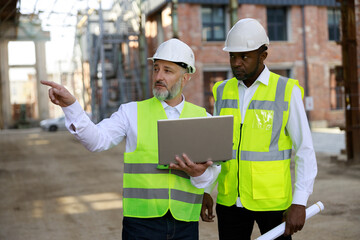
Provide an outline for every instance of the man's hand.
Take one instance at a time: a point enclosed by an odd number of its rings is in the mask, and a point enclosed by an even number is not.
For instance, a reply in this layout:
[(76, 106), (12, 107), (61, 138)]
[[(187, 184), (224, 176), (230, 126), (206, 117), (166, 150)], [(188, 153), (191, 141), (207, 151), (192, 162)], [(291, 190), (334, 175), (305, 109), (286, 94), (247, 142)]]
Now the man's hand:
[(44, 85), (46, 85), (51, 87), (49, 90), (49, 97), (52, 103), (53, 103), (62, 107), (66, 107), (71, 105), (72, 104), (76, 101), (75, 97), (63, 86), (54, 82), (50, 81), (39, 81)]
[(204, 163), (196, 163), (192, 162), (186, 154), (183, 154), (182, 156), (184, 160), (184, 161), (179, 158), (181, 157), (177, 156), (176, 155), (175, 160), (177, 163), (178, 164), (172, 163), (171, 162), (169, 167), (170, 169), (179, 170), (186, 172), (189, 176), (194, 177), (195, 177), (199, 176), (203, 174), (207, 168), (213, 164), (212, 160), (211, 162), (210, 160)]
[(306, 211), (305, 206), (301, 205), (293, 204), (285, 211), (284, 215), (285, 221), (286, 222), (284, 236), (288, 236), (302, 229), (305, 223)]
[[(213, 214), (213, 200), (210, 194), (206, 193), (204, 193), (202, 205), (201, 210), (201, 217), (202, 221), (207, 222), (214, 222), (213, 218), (215, 217)], [(206, 212), (207, 209), (207, 214)]]

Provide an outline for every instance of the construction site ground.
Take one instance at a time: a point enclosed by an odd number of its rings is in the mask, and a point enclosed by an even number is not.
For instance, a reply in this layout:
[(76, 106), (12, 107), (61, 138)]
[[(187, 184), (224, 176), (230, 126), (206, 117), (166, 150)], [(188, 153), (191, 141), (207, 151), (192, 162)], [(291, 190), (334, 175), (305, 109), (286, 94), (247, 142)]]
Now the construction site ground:
[[(104, 152), (98, 153), (92, 153), (88, 151), (67, 131), (52, 132), (45, 132), (38, 128), (21, 130), (0, 130), (0, 240), (84, 240), (95, 239), (108, 240), (121, 239), (122, 225), (122, 179), (124, 143)], [(325, 210), (307, 221), (302, 231), (293, 235), (293, 239), (319, 240), (360, 239), (360, 165), (347, 165), (339, 151), (344, 147), (344, 134), (338, 131), (313, 131), (314, 145), (316, 150), (318, 165), (318, 174), (315, 184), (314, 191), (309, 200), (309, 206), (318, 201), (324, 204)], [(215, 222), (211, 223), (200, 222), (200, 240), (213, 240), (218, 239), (216, 217)], [(259, 232), (255, 225), (253, 235), (253, 239), (259, 236)], [(215, 191), (212, 196), (217, 196)]]

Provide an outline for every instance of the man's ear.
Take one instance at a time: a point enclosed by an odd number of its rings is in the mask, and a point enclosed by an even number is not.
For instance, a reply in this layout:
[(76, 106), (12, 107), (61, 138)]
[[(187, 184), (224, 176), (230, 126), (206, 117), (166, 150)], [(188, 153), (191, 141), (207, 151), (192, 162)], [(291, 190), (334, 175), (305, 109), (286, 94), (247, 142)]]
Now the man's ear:
[(267, 57), (268, 55), (267, 51), (265, 51), (261, 53), (260, 58), (261, 62), (263, 63)]
[(192, 74), (188, 73), (184, 73), (182, 77), (183, 79), (182, 83), (183, 87), (191, 80)]

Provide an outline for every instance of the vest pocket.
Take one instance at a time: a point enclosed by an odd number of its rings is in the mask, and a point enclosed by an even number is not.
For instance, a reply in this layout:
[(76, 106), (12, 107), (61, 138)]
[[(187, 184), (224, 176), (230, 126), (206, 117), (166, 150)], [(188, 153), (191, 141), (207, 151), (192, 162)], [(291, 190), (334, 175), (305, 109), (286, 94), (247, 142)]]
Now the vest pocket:
[(222, 195), (237, 194), (237, 181), (238, 181), (237, 177), (237, 173), (236, 169), (238, 168), (236, 160), (232, 159), (221, 164), (221, 171), (218, 177), (218, 193)]
[(267, 162), (253, 162), (251, 167), (252, 171), (252, 185), (253, 199), (264, 199), (285, 198), (285, 184), (284, 161), (269, 161)]
[(230, 171), (229, 173), (230, 165), (231, 160), (226, 162), (225, 162), (221, 164), (221, 172), (218, 177), (218, 191), (225, 195), (227, 195), (229, 190), (227, 186), (228, 183), (229, 185), (229, 177)]

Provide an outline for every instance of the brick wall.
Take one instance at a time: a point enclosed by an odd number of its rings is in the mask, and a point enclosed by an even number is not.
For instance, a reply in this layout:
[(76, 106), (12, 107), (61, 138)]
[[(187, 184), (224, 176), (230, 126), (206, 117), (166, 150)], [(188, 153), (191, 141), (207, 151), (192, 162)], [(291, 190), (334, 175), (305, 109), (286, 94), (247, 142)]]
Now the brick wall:
[[(310, 112), (309, 116), (312, 123), (321, 123), (328, 126), (344, 124), (344, 111), (331, 111), (330, 106), (330, 70), (336, 66), (341, 64), (341, 46), (334, 42), (328, 41), (327, 12), (327, 7), (305, 6), (305, 24), (307, 53), (309, 95), (313, 97), (315, 110)], [(219, 68), (230, 70), (228, 54), (222, 50), (225, 41), (217, 42), (206, 42), (202, 41), (201, 30), (201, 5), (195, 4), (179, 4), (178, 8), (179, 38), (190, 46), (193, 50), (195, 54), (197, 70), (192, 79), (186, 87), (184, 91), (187, 100), (196, 104), (203, 106), (205, 101), (204, 94), (203, 73), (204, 69)], [(301, 6), (293, 6), (290, 10), (290, 40), (286, 42), (271, 42), (270, 44), (268, 57), (265, 62), (270, 69), (274, 68), (278, 68), (286, 66), (292, 69), (293, 77), (298, 80), (303, 87), (305, 86), (303, 45), (302, 35), (303, 31), (301, 17)], [(239, 6), (238, 13), (239, 18), (251, 17), (257, 19), (266, 29), (266, 6), (245, 4)], [(149, 41), (154, 44), (153, 40)]]

